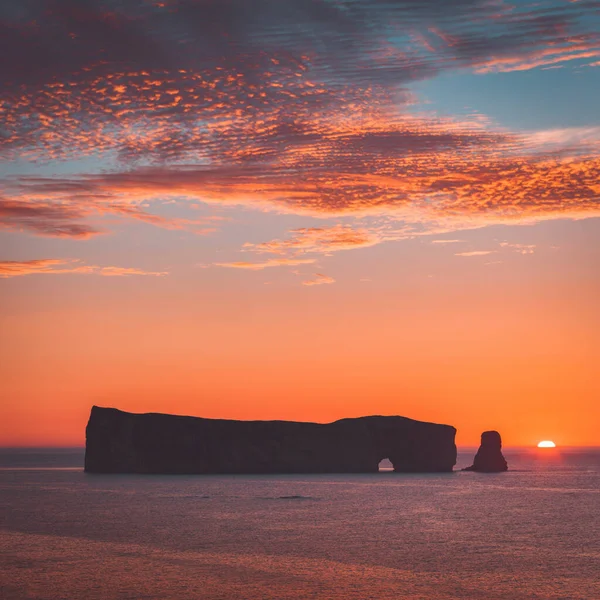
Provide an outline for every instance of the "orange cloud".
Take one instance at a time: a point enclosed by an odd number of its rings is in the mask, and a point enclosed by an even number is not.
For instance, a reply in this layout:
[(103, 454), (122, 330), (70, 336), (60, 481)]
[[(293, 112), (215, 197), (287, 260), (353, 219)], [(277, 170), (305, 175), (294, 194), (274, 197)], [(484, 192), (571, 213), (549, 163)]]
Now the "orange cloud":
[(0, 261), (0, 278), (9, 278), (28, 275), (41, 274), (94, 274), (104, 276), (130, 276), (134, 275), (151, 276), (163, 276), (168, 274), (165, 272), (158, 272), (146, 271), (141, 269), (110, 266), (85, 265), (76, 260), (48, 259), (35, 259), (27, 261)]
[(274, 240), (257, 244), (245, 243), (243, 249), (261, 253), (283, 254), (288, 253), (328, 253), (337, 251), (368, 247), (380, 243), (384, 238), (383, 232), (371, 231), (365, 228), (356, 228), (340, 225), (327, 228), (316, 227), (295, 229), (291, 231), (292, 236), (284, 240)]
[(301, 285), (307, 286), (311, 286), (327, 284), (331, 284), (335, 282), (335, 279), (329, 276), (323, 274), (317, 273), (315, 278), (310, 280), (303, 281)]
[(317, 261), (314, 259), (276, 258), (278, 259), (272, 259), (262, 262), (251, 262), (243, 261), (219, 263), (214, 263), (214, 266), (237, 269), (256, 270), (262, 270), (266, 268), (285, 266), (296, 266), (306, 264), (311, 264)]
[[(354, 154), (345, 162), (338, 162), (338, 155), (322, 156), (318, 165), (311, 164), (312, 159), (290, 172), (286, 165), (271, 161), (268, 171), (252, 167), (217, 169), (200, 167), (142, 168), (124, 173), (110, 173), (69, 178), (24, 178), (5, 189), (5, 197), (12, 193), (9, 202), (30, 207), (33, 214), (38, 202), (61, 202), (77, 214), (93, 205), (98, 211), (111, 212), (160, 223), (139, 210), (136, 205), (159, 198), (176, 197), (209, 204), (234, 205), (317, 217), (389, 215), (410, 223), (448, 222), (447, 231), (469, 226), (564, 217), (594, 216), (600, 214), (600, 157), (530, 153), (498, 152), (493, 145), (485, 152), (436, 151), (419, 157), (388, 155), (374, 156)], [(332, 248), (377, 243), (377, 234), (354, 233), (341, 229), (322, 233), (297, 232), (292, 240), (277, 241), (258, 248), (264, 251), (320, 244), (319, 239)], [(133, 205), (128, 210), (123, 207), (126, 201)], [(9, 218), (4, 225), (14, 224)]]

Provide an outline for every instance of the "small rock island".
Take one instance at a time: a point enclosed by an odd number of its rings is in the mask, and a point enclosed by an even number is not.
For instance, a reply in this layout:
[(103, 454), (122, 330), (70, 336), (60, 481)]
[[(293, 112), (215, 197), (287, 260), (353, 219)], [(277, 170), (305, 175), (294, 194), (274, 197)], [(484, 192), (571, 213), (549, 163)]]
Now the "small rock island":
[(388, 458), (397, 472), (451, 472), (456, 462), (455, 428), (448, 425), (429, 423), (398, 416), (372, 416), (342, 419), (328, 424), (285, 421), (244, 421), (213, 419), (152, 413), (138, 414), (94, 406), (86, 428), (85, 471), (91, 473), (204, 474), (335, 473), (377, 473), (380, 460)]
[(484, 431), (481, 436), (481, 443), (474, 459), (473, 465), (462, 470), (472, 471), (488, 473), (503, 472), (508, 470), (507, 462), (502, 453), (502, 444), (500, 434), (496, 431)]

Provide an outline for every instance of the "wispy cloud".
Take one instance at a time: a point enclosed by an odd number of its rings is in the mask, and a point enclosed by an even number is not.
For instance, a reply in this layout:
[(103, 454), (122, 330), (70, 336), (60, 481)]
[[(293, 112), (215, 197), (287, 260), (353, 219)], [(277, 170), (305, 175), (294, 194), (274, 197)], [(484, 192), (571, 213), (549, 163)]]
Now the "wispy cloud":
[(467, 257), (471, 257), (482, 256), (492, 254), (496, 252), (497, 251), (491, 250), (481, 250), (477, 251), (468, 251), (454, 254), (456, 255), (454, 256)]
[(327, 284), (331, 284), (335, 282), (334, 278), (323, 274), (317, 273), (314, 279), (302, 281), (302, 285), (307, 286), (311, 286)]
[(25, 261), (0, 261), (0, 278), (10, 278), (28, 275), (43, 274), (90, 274), (113, 277), (134, 276), (163, 276), (169, 274), (166, 272), (156, 272), (133, 268), (110, 266), (87, 265), (78, 260), (50, 259), (36, 259)]
[[(0, 197), (0, 227), (44, 236), (77, 239), (85, 239), (107, 232), (106, 226), (92, 225), (84, 221), (112, 216), (122, 219), (139, 221), (169, 230), (186, 230), (198, 234), (206, 234), (214, 232), (220, 217), (206, 217), (199, 219), (191, 219), (175, 217), (166, 217), (148, 213), (138, 205), (124, 205), (121, 198), (108, 194), (106, 199), (86, 197), (76, 193), (72, 194), (67, 190), (58, 191), (53, 189), (53, 183), (48, 183), (48, 192), (39, 194), (33, 189), (28, 190), (23, 189), (14, 198)], [(58, 189), (60, 184), (55, 182)]]
[(278, 259), (270, 259), (266, 261), (260, 262), (239, 261), (235, 262), (214, 263), (213, 266), (237, 269), (256, 270), (262, 270), (268, 268), (287, 266), (294, 266), (306, 264), (312, 264), (317, 261), (314, 259), (276, 258)]
[(0, 226), (47, 236), (85, 239), (102, 232), (99, 228), (80, 222), (89, 212), (79, 207), (75, 203), (64, 205), (46, 202), (42, 200), (31, 202), (25, 199), (13, 200), (0, 197)]
[(278, 239), (256, 244), (246, 243), (243, 249), (261, 253), (283, 254), (292, 252), (301, 254), (312, 253), (320, 253), (327, 254), (333, 252), (373, 246), (384, 240), (386, 235), (383, 229), (376, 230), (340, 225), (330, 227), (319, 227), (295, 229), (291, 231), (291, 237), (283, 240)]
[(521, 254), (532, 254), (536, 251), (537, 246), (533, 244), (521, 244), (517, 243), (501, 242), (499, 245), (504, 248), (510, 249)]

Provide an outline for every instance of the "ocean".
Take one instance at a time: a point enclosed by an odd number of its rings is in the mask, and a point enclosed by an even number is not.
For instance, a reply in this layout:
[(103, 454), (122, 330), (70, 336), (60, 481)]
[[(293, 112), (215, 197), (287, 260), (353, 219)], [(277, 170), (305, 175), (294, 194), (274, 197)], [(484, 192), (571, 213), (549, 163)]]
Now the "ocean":
[[(600, 449), (504, 450), (511, 471), (497, 475), (457, 472), (450, 474), (404, 475), (386, 471), (370, 475), (178, 476), (86, 475), (82, 469), (82, 449), (0, 449), (0, 598), (5, 599), (188, 599), (486, 599), (600, 599)], [(458, 469), (471, 463), (476, 448), (460, 450)]]

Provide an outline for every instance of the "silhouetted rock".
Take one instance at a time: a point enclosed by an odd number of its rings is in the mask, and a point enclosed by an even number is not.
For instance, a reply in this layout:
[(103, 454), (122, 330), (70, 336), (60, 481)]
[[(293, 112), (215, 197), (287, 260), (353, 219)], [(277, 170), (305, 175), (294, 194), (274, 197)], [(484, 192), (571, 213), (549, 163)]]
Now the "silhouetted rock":
[(340, 420), (329, 424), (282, 421), (244, 421), (209, 419), (161, 414), (133, 414), (113, 409), (93, 406), (86, 430), (85, 471), (97, 473), (169, 473), (194, 474), (241, 473), (358, 473), (377, 472), (379, 463), (384, 458), (389, 458), (397, 472), (450, 472), (456, 462), (455, 427), (423, 422), (396, 416), (374, 416)]
[(468, 471), (487, 472), (485, 473), (507, 471), (508, 467), (501, 450), (502, 446), (500, 434), (496, 431), (487, 431), (482, 433), (481, 438), (481, 444), (474, 459), (473, 465), (462, 470)]

